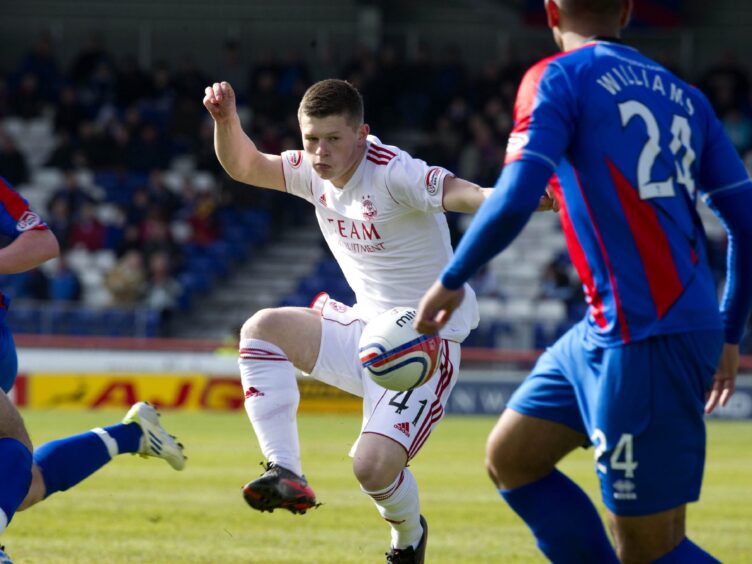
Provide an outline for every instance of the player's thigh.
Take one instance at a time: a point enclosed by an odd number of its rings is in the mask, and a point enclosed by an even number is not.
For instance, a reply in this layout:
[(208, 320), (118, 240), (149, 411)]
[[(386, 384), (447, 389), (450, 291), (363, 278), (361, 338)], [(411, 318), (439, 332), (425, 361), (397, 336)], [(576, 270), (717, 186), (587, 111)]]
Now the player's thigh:
[(499, 488), (513, 489), (542, 478), (551, 472), (559, 461), (571, 451), (588, 444), (587, 436), (571, 427), (558, 422), (522, 414), (510, 408), (504, 411), (488, 438), (486, 452), (486, 465), (492, 479)]
[(706, 435), (703, 408), (704, 393), (711, 381), (722, 345), (723, 338), (720, 332), (698, 332), (655, 337), (604, 351), (597, 382), (590, 386), (592, 396), (583, 400), (587, 405), (587, 426), (595, 448), (596, 466), (605, 506), (613, 513), (621, 517), (642, 517), (669, 512), (699, 498), (704, 468)]
[(490, 435), (487, 446), (487, 466), (492, 478), (502, 487), (513, 488), (538, 479), (549, 473), (560, 459), (575, 448), (589, 443), (575, 388), (571, 382), (582, 370), (582, 327), (574, 326), (539, 358), (531, 373), (512, 395), (499, 421)]
[(319, 311), (310, 310), (318, 315), (320, 326), (320, 336), (316, 362), (311, 370), (306, 370), (311, 377), (360, 397), (364, 396), (362, 370), (358, 353), (359, 340), (365, 324), (353, 311), (350, 307), (327, 298)]
[(363, 379), (365, 391), (363, 434), (370, 433), (377, 434), (388, 438), (402, 446), (408, 460), (416, 456), (427, 440), (433, 430), (443, 417), (447, 400), (456, 381), (460, 360), (460, 345), (455, 342), (443, 340), (439, 367), (430, 380), (421, 386), (404, 392), (388, 390), (371, 381), (367, 376)]
[(608, 516), (609, 527), (612, 533), (616, 547), (617, 553), (621, 561), (627, 564), (635, 563), (652, 562), (675, 548), (686, 537), (686, 505), (649, 515), (631, 517), (619, 516), (609, 511)]

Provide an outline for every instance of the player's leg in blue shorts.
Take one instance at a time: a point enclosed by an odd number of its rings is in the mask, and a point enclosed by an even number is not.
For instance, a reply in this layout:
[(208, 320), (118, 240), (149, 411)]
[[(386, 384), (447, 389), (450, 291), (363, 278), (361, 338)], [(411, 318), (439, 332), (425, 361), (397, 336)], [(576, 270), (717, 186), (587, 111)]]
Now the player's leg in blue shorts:
[(526, 522), (535, 537), (539, 548), (549, 560), (559, 563), (597, 562), (606, 564), (619, 562), (599, 514), (589, 497), (580, 487), (555, 467), (558, 461), (574, 448), (588, 445), (588, 437), (573, 387), (566, 377), (558, 357), (566, 354), (567, 350), (582, 350), (583, 325), (576, 325), (551, 348), (540, 357), (531, 374), (512, 396), (505, 412), (489, 438), (489, 472), (499, 486), (499, 492), (512, 509)]
[(584, 328), (576, 326), (542, 356), (532, 373), (510, 400), (508, 407), (523, 414), (562, 423), (587, 435), (595, 448), (596, 468), (600, 481), (604, 503), (615, 515), (628, 516), (646, 515), (670, 509), (698, 499), (705, 458), (704, 395), (712, 380), (722, 347), (722, 333), (714, 331), (662, 335), (612, 348), (598, 348), (584, 342)]

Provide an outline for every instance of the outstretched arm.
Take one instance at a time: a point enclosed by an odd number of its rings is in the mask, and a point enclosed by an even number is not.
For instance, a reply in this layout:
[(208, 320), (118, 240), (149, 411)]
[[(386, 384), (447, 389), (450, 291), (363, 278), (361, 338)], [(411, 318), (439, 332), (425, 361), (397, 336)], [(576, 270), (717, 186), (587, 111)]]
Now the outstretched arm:
[(23, 233), (6, 246), (0, 250), (0, 274), (13, 274), (28, 271), (59, 255), (59, 245), (55, 236), (49, 229), (35, 229)]
[[(474, 213), (493, 192), (493, 188), (482, 188), (475, 184), (460, 178), (454, 177), (447, 177), (444, 183), (444, 189), (443, 205), (445, 210), (454, 212), (467, 213)], [(541, 196), (536, 211), (559, 211), (559, 205), (553, 197), (551, 190), (547, 188), (545, 193)]]
[(236, 107), (234, 91), (228, 82), (220, 82), (206, 88), (203, 103), (211, 115), (215, 122), (214, 137), (215, 152), (221, 164), (231, 178), (255, 186), (285, 191), (285, 184), (280, 156), (266, 154), (259, 151), (242, 129)]

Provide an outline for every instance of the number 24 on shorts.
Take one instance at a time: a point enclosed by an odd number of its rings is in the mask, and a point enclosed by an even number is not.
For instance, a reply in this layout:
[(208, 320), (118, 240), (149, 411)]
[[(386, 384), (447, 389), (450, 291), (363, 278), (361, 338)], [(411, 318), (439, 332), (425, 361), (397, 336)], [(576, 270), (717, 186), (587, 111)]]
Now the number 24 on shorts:
[[(638, 466), (638, 462), (634, 458), (633, 435), (629, 433), (624, 433), (621, 436), (609, 459), (610, 469), (624, 471), (626, 478), (634, 478), (635, 471)], [(602, 456), (608, 449), (605, 435), (601, 429), (595, 429), (591, 436), (591, 439), (595, 448), (594, 455), (596, 463), (596, 468), (599, 473), (607, 474), (607, 466), (600, 461)]]

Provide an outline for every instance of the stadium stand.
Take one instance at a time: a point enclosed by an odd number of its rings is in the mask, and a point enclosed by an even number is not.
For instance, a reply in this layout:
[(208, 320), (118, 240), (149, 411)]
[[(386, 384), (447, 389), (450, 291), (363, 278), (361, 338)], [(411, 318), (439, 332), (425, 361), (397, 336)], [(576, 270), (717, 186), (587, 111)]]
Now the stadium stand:
[[(213, 154), (211, 126), (199, 101), (213, 73), (222, 71), (238, 85), (244, 124), (263, 150), (273, 153), (299, 145), (294, 109), (300, 94), (312, 81), (333, 74), (350, 80), (364, 92), (372, 130), (384, 140), (409, 148), (415, 155), (484, 185), (492, 185), (498, 175), (511, 122), (511, 105), (522, 70), (541, 53), (516, 54), (511, 50), (480, 65), (463, 57), (461, 48), (450, 44), (433, 50), (423, 41), (408, 42), (404, 49), (385, 41), (379, 50), (361, 48), (346, 52), (321, 46), (307, 57), (292, 49), (279, 56), (257, 48), (249, 58), (236, 40), (215, 48), (212, 67), (176, 57), (142, 65), (128, 52), (112, 52), (100, 35), (84, 36), (63, 64), (52, 35), (42, 32), (15, 63), (0, 73), (0, 170), (49, 222), (64, 248), (63, 258), (37, 272), (0, 277), (0, 287), (13, 298), (8, 320), (16, 333), (130, 336), (224, 337), (255, 309), (272, 305), (306, 305), (322, 289), (344, 302), (353, 301), (352, 293), (322, 243), (305, 203), (237, 185), (223, 174)], [(517, 242), (472, 281), (480, 297), (482, 322), (468, 344), (509, 348), (543, 348), (583, 313), (579, 284), (566, 256), (557, 216), (539, 213)], [(740, 152), (752, 164), (752, 126), (749, 74), (728, 52), (694, 78), (712, 100)], [(724, 232), (707, 208), (700, 208), (711, 240), (711, 259), (723, 284)], [(456, 242), (469, 219), (449, 217)], [(342, 2), (338, 13), (354, 17), (353, 2)]]

